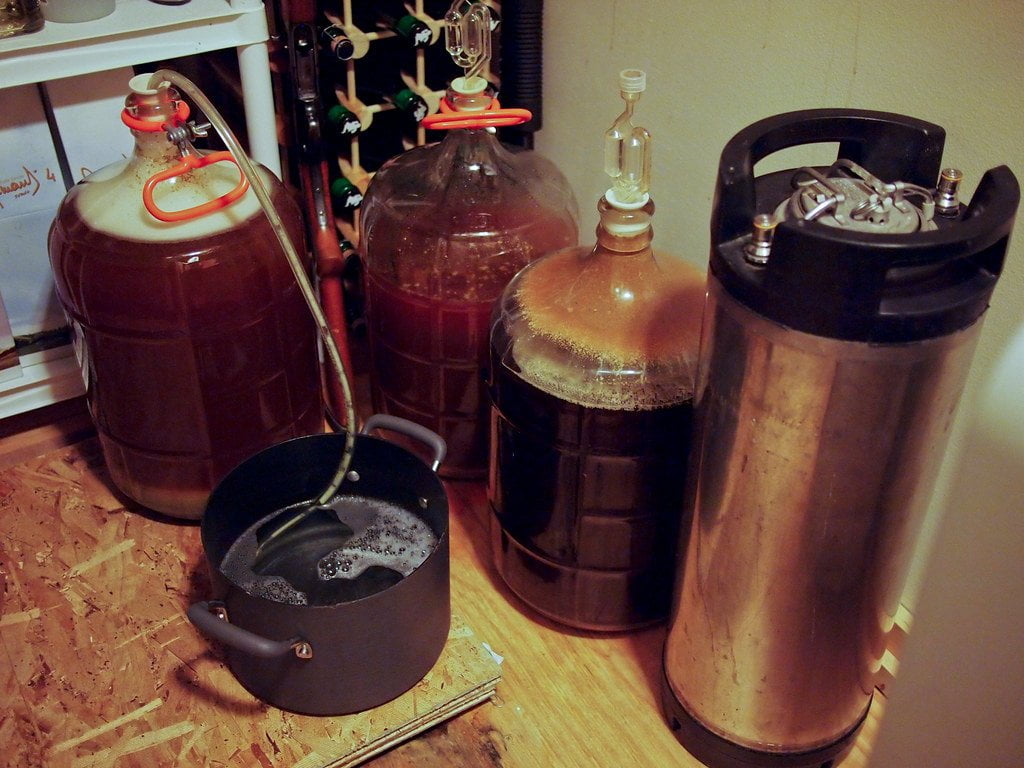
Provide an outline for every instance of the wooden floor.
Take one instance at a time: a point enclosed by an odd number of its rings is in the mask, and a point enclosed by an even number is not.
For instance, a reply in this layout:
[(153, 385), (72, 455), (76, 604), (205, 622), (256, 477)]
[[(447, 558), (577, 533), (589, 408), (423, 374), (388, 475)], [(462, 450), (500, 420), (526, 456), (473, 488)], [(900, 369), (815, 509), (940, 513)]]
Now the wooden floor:
[(95, 431), (87, 410), (84, 397), (80, 397), (0, 420), (0, 469), (17, 464), (26, 459), (35, 457), (50, 450), (82, 440), (93, 435)]
[[(145, 517), (112, 494), (82, 401), (74, 401), (0, 424), (0, 470), (8, 483), (38, 483), (43, 497), (4, 514), (53, 514), (51, 539), (32, 546), (5, 536), (8, 593), (0, 633), (6, 655), (0, 664), (6, 704), (0, 710), (0, 736), (8, 753), (0, 764), (76, 768), (97, 765), (131, 768), (154, 765), (323, 768), (330, 765), (327, 720), (290, 714), (259, 703), (239, 686), (210, 645), (182, 616), (183, 606), (201, 583), (202, 557), (195, 526), (163, 523)], [(481, 641), (504, 659), (496, 698), (456, 717), (369, 761), (373, 768), (397, 768), (412, 765), (465, 767), (657, 766), (699, 768), (700, 764), (680, 747), (664, 722), (658, 701), (664, 627), (608, 636), (567, 631), (534, 615), (507, 591), (493, 567), (488, 544), (486, 499), (480, 483), (447, 483), (451, 507), (452, 607)], [(32, 586), (20, 582), (41, 557), (67, 576), (47, 605), (31, 605)], [(885, 699), (876, 695), (865, 726), (841, 768), (866, 767)], [(141, 654), (121, 675), (90, 654), (103, 638), (116, 655), (133, 648)], [(54, 617), (68, 610), (65, 598), (78, 618), (56, 626)], [(117, 605), (131, 584), (149, 595), (135, 593), (130, 605)], [(20, 489), (1, 487), (9, 503)], [(102, 686), (88, 694), (90, 680)], [(96, 668), (81, 669), (84, 657)], [(97, 547), (107, 554), (97, 562)]]

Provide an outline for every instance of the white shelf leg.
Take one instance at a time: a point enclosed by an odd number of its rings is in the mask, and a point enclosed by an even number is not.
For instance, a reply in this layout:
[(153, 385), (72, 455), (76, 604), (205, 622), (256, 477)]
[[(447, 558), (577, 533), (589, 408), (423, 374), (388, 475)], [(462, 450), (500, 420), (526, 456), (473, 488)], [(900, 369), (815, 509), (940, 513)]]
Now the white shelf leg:
[(274, 102), (269, 62), (268, 46), (265, 41), (236, 47), (242, 88), (244, 98), (246, 123), (249, 140), (249, 151), (253, 159), (263, 164), (280, 179), (282, 174), (277, 136)]

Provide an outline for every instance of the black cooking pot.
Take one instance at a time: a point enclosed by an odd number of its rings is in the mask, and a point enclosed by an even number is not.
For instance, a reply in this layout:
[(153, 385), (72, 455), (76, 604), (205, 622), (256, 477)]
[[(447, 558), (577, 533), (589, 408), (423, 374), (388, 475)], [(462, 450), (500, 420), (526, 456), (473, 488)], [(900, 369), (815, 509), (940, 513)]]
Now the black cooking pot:
[[(426, 557), (410, 574), (370, 594), (327, 604), (290, 604), (255, 593), (221, 569), (229, 549), (261, 521), (279, 519), (313, 499), (328, 485), (342, 454), (345, 436), (339, 433), (301, 437), (274, 445), (242, 463), (222, 480), (211, 495), (201, 523), (201, 535), (215, 599), (191, 605), (187, 616), (201, 631), (225, 644), (228, 665), (241, 684), (257, 697), (277, 707), (302, 714), (337, 715), (365, 710), (391, 700), (415, 685), (432, 668), (445, 644), (450, 624), (448, 505), (445, 489), (433, 470), (403, 447), (365, 434), (378, 426), (418, 438), (433, 447), (435, 470), (444, 455), (444, 441), (434, 433), (400, 418), (373, 415), (356, 439), (352, 463), (341, 490), (342, 502), (367, 505), (385, 504), (410, 512), (427, 524), (438, 541)], [(304, 521), (296, 527), (294, 545), (274, 541), (276, 559), (285, 561), (294, 550), (293, 565), (314, 569), (325, 548), (316, 541), (331, 538), (338, 521)]]

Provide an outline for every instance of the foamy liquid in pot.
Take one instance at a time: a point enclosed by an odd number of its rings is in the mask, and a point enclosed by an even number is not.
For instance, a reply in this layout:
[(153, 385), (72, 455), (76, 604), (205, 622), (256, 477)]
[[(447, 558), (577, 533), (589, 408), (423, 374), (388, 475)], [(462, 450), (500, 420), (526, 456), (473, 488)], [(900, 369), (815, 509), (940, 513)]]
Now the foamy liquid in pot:
[(376, 516), (372, 523), (344, 546), (333, 551), (317, 563), (318, 576), (322, 579), (357, 579), (373, 566), (387, 568), (407, 577), (425, 560), (437, 543), (437, 538), (427, 524), (417, 516), (403, 509), (377, 501), (364, 500), (366, 505), (376, 509)]
[(276, 511), (249, 528), (232, 544), (221, 563), (220, 568), (222, 574), (248, 594), (277, 602), (295, 605), (305, 605), (309, 603), (306, 593), (295, 589), (287, 580), (275, 575), (258, 574), (252, 569), (257, 560), (258, 546), (257, 531), (263, 524), (285, 513)]
[[(349, 540), (320, 558), (310, 557), (308, 562), (289, 563), (289, 571), (300, 567), (304, 579), (315, 579), (321, 582), (335, 582), (331, 602), (342, 602), (363, 597), (388, 588), (409, 575), (424, 562), (437, 545), (438, 539), (427, 523), (413, 513), (399, 506), (363, 497), (349, 497), (339, 516), (342, 523), (348, 522), (345, 513), (347, 508), (358, 508), (361, 524), (351, 526)], [(289, 511), (278, 511), (262, 519), (245, 531), (231, 547), (221, 563), (221, 573), (252, 596), (292, 605), (323, 604), (323, 599), (312, 600), (308, 593), (270, 569), (263, 573), (258, 561), (258, 532), (268, 522), (285, 518)], [(295, 557), (308, 557), (308, 548), (296, 546)], [(325, 590), (316, 589), (320, 596)]]

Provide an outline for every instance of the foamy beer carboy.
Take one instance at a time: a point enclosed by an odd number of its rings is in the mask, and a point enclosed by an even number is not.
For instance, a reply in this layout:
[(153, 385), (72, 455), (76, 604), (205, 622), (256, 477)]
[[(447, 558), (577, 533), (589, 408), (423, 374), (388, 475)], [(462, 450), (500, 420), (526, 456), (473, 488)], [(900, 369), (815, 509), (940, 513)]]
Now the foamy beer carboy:
[[(678, 579), (664, 657), (664, 708), (670, 724), (686, 748), (710, 766), (828, 766), (851, 745), (871, 703), (874, 680), (904, 583), (907, 565), (934, 482), (986, 308), (1001, 271), (1019, 197), (1019, 183), (1005, 166), (986, 171), (967, 206), (957, 201), (960, 172), (941, 168), (945, 131), (936, 125), (893, 114), (849, 110), (813, 110), (780, 115), (751, 125), (727, 143), (721, 158), (711, 230), (709, 293), (704, 315), (695, 402), (695, 436), (687, 498), (693, 518)], [(839, 159), (829, 168), (806, 168), (753, 176), (754, 163), (784, 147), (837, 141)]]

